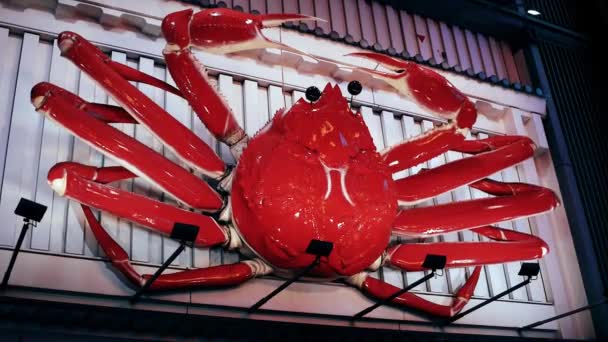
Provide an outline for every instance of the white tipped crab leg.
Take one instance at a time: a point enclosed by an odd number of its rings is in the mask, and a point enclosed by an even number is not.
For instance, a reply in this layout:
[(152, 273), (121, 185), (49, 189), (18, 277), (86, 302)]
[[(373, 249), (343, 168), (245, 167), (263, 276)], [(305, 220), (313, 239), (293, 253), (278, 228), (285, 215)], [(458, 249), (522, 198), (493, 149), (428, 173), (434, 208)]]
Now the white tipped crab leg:
[(61, 125), (73, 134), (97, 150), (114, 159), (121, 165), (133, 173), (147, 180), (179, 201), (193, 208), (210, 211), (215, 211), (221, 208), (223, 204), (222, 198), (204, 182), (192, 174), (155, 151), (115, 128), (96, 118), (86, 109), (91, 110), (90, 106), (80, 105), (85, 101), (63, 89), (48, 83), (39, 83), (32, 90), (32, 101), (38, 112)]
[(129, 74), (125, 68), (117, 68), (108, 57), (84, 38), (72, 32), (62, 32), (58, 38), (58, 43), (63, 55), (73, 62), (106, 90), (110, 96), (126, 110), (137, 122), (145, 127), (168, 148), (191, 167), (212, 178), (221, 178), (225, 171), (225, 166), (222, 160), (216, 155), (214, 151), (191, 131), (127, 81), (124, 76), (144, 81), (148, 83), (155, 83), (148, 78), (136, 73)]

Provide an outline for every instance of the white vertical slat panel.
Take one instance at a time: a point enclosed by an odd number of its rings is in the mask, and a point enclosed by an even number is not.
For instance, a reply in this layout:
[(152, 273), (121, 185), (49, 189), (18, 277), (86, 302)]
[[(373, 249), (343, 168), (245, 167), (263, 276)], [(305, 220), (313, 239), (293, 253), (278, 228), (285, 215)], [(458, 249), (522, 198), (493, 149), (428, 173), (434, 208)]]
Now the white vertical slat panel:
[[(219, 153), (224, 162), (229, 163), (234, 163), (234, 159), (226, 145), (218, 143), (216, 139), (203, 124), (194, 111), (190, 110), (191, 125), (193, 132), (210, 146), (214, 150)], [(194, 252), (194, 267), (205, 267), (219, 265), (222, 263), (222, 247), (211, 247), (213, 248), (203, 249), (197, 248)], [(232, 83), (232, 78), (225, 75), (219, 75), (223, 82), (218, 82), (218, 79), (211, 77), (208, 78), (211, 85), (217, 89), (223, 97), (226, 93), (220, 90), (222, 83), (225, 88), (231, 95)]]
[[(232, 77), (227, 75), (222, 74), (218, 76), (217, 84), (217, 88), (220, 94), (226, 99), (226, 103), (230, 106), (239, 123), (243, 128), (243, 121), (241, 117), (239, 122), (239, 116), (236, 112), (232, 102), (234, 97), (233, 90), (233, 82)], [(221, 143), (220, 148), (220, 155), (223, 160), (228, 164), (234, 164), (236, 163), (227, 145)]]
[[(374, 114), (372, 108), (364, 106), (363, 105), (360, 109), (361, 114), (367, 127), (378, 152), (384, 148), (384, 144), (381, 119), (379, 115)], [(369, 274), (376, 278), (379, 278), (379, 272), (377, 271)]]
[[(314, 16), (314, 6), (313, 1), (307, 0), (300, 0), (298, 1), (299, 5), (299, 13), (305, 15)], [(315, 22), (313, 21), (303, 21), (300, 23), (304, 23), (311, 30), (315, 28)]]
[[(85, 233), (85, 245), (88, 246), (91, 251), (93, 256), (98, 256), (103, 255), (100, 248), (98, 243), (89, 225), (87, 223)], [(93, 102), (98, 103), (106, 104), (108, 97), (104, 90), (100, 85), (96, 84), (94, 93)], [(91, 147), (91, 161), (92, 165), (99, 166), (104, 166), (106, 158), (99, 152)], [(101, 213), (98, 212), (94, 214), (99, 222)]]
[[(46, 214), (51, 216), (51, 224), (49, 250), (52, 252), (60, 253), (64, 251), (66, 231), (67, 229), (67, 218), (70, 202), (66, 198), (53, 193), (53, 203), (51, 212)], [(53, 55), (51, 63), (51, 71), (49, 81), (64, 88), (76, 94), (78, 85), (80, 71), (73, 64), (66, 59), (60, 56), (60, 52), (55, 41), (53, 45)], [(75, 138), (65, 128), (59, 127), (58, 128), (56, 160), (58, 162), (67, 161), (72, 159), (72, 154)], [(47, 183), (45, 186), (50, 188)]]
[[(63, 129), (57, 124), (45, 118), (43, 124), (42, 138), (36, 190), (36, 201), (47, 206), (47, 212), (43, 218), (32, 232), (31, 248), (46, 251), (50, 250), (50, 238), (54, 207), (54, 193), (47, 182), (47, 174), (49, 169), (58, 162), (57, 158), (61, 142), (60, 136)], [(52, 51), (49, 81), (60, 86), (57, 81), (61, 82), (65, 74), (66, 65), (65, 60), (61, 56), (58, 48), (55, 44)]]
[(255, 81), (245, 80), (243, 86), (244, 91), (243, 98), (243, 109), (245, 121), (245, 132), (251, 137), (255, 135), (266, 123), (268, 121), (267, 110), (267, 103), (264, 107), (264, 103), (260, 103), (261, 98), (258, 89), (258, 85)]
[[(505, 264), (507, 279), (509, 286), (513, 286), (520, 282), (522, 278), (518, 274), (521, 264), (521, 262), (512, 262)], [(502, 171), (502, 180), (505, 182), (519, 182), (517, 171), (515, 167), (511, 167)], [(526, 288), (520, 288), (510, 294), (510, 298), (518, 300), (528, 300), (528, 296)], [(512, 222), (505, 222), (499, 226), (518, 231), (516, 228), (516, 222), (510, 221)]]
[[(165, 110), (185, 126), (192, 130), (192, 118), (188, 103), (183, 98), (168, 92), (162, 92), (161, 96), (164, 96), (164, 100)], [(193, 265), (197, 267), (205, 267), (197, 265), (204, 264), (208, 264), (209, 254), (208, 249), (195, 249), (194, 251), (186, 250), (177, 258), (174, 264), (186, 266)], [(163, 263), (178, 247), (180, 243), (168, 237), (163, 237)], [(181, 160), (169, 149), (165, 147), (164, 154), (166, 158), (178, 164), (182, 164)], [(165, 79), (168, 84), (175, 85), (174, 81), (171, 76), (168, 70), (163, 69), (161, 79)], [(177, 201), (170, 196), (165, 195), (163, 200), (173, 205), (177, 205)], [(191, 263), (188, 259), (193, 254), (194, 261)]]
[[(389, 147), (400, 143), (403, 139), (403, 134), (401, 126), (401, 121), (397, 118), (395, 118), (392, 112), (382, 111), (381, 114), (381, 123), (382, 125), (384, 146)], [(383, 270), (383, 280), (400, 288), (404, 287), (402, 272), (397, 269), (386, 267)], [(402, 171), (393, 175), (395, 179), (407, 176), (407, 171)], [(395, 236), (391, 236), (391, 242), (400, 242), (401, 240)]]
[(496, 74), (499, 80), (505, 79), (507, 76), (506, 68), (503, 56), (499, 44), (493, 37), (489, 37), (489, 44), (492, 56), (496, 70)]
[(247, 0), (233, 0), (233, 7), (237, 7), (237, 6), (241, 8), (243, 12), (248, 13), (249, 11), (249, 1)]
[[(283, 2), (285, 1), (278, 1), (268, 0), (267, 3), (267, 13), (273, 14), (278, 13), (283, 13)], [(296, 12), (288, 12), (286, 7), (284, 14), (285, 13), (298, 13)]]
[(373, 20), (372, 14), (372, 9), (371, 5), (368, 1), (362, 0), (358, 0), (358, 5), (360, 17), (361, 24), (362, 38), (371, 46), (375, 43), (376, 39), (376, 35), (375, 24)]
[(293, 103), (293, 97), (291, 93), (285, 92), (284, 95), (285, 106), (285, 110), (288, 111), (291, 107)]
[[(479, 280), (474, 292), (474, 296), (489, 297), (490, 295), (490, 281), (487, 275), (487, 267), (483, 265), (480, 275)], [(467, 230), (468, 231), (463, 231), (463, 234), (465, 241), (479, 242), (481, 240), (479, 236)], [(470, 199), (475, 199), (487, 197), (486, 194), (476, 189), (469, 188), (470, 194)], [(468, 136), (466, 140), (473, 139), (477, 139), (477, 136)], [(473, 270), (473, 266), (467, 269), (470, 275)]]
[[(186, 111), (189, 112), (190, 125), (186, 125), (191, 128), (195, 134), (216, 152), (219, 150), (221, 158), (228, 163), (234, 163), (234, 159), (231, 154), (227, 146), (218, 142), (216, 138), (212, 135), (198, 116), (191, 108), (189, 104), (186, 101), (187, 107)], [(208, 79), (210, 84), (219, 91), (218, 82), (216, 78), (209, 76)], [(202, 177), (202, 174), (197, 171), (194, 173)], [(219, 96), (225, 96), (221, 91)], [(186, 163), (181, 164), (187, 168)], [(232, 81), (230, 78), (230, 84)]]
[[(220, 75), (219, 83), (219, 87), (222, 93), (226, 95), (227, 102), (232, 109), (238, 123), (245, 128), (246, 132), (251, 137), (255, 131), (250, 134), (247, 127), (248, 125), (253, 129), (257, 128), (256, 124), (258, 119), (256, 114), (258, 94), (257, 89), (257, 82), (247, 81), (246, 80), (246, 86), (239, 82), (235, 82), (231, 77), (221, 77), (225, 75)], [(222, 250), (222, 263), (227, 264), (238, 262), (240, 256), (235, 252), (233, 252)], [(246, 99), (252, 107), (247, 106), (243, 103)], [(232, 82), (232, 87), (231, 85), (227, 82)], [(247, 94), (245, 94), (245, 89), (247, 89)], [(248, 82), (252, 82), (253, 84), (247, 83)], [(214, 252), (216, 249), (212, 249)], [(251, 111), (247, 113), (246, 111)]]
[(405, 11), (401, 10), (399, 12), (401, 20), (402, 26), (402, 33), (404, 38), (405, 46), (406, 50), (411, 57), (417, 55), (420, 51), (417, 40), (415, 26), (413, 17)]
[[(102, 213), (102, 223), (104, 223), (106, 219), (108, 223), (103, 225), (107, 228), (110, 228), (110, 234), (114, 233), (113, 232), (112, 226), (117, 226), (116, 233), (117, 241), (122, 248), (130, 254), (131, 253), (132, 229), (132, 223), (128, 221), (108, 214)], [(133, 124), (119, 123), (121, 124), (112, 124), (112, 125), (131, 137), (135, 137), (135, 125)], [(126, 191), (133, 191), (133, 180), (129, 179), (115, 183), (112, 185)], [(113, 51), (111, 54), (111, 58), (113, 61), (127, 65), (127, 59), (125, 53)], [(106, 158), (105, 160), (106, 166), (116, 166), (119, 164), (112, 158)], [(108, 104), (113, 105), (118, 105), (112, 98), (108, 98)]]
[(479, 46), (479, 50), (481, 55), (483, 68), (487, 76), (496, 75), (496, 68), (495, 68), (488, 40), (484, 35), (478, 33), (477, 38)]
[(430, 43), (429, 34), (427, 26), (425, 19), (417, 15), (413, 15), (416, 36), (416, 40), (420, 51), (420, 53), (424, 60), (427, 60), (433, 57), (432, 48)]
[(440, 27), (441, 37), (443, 42), (443, 46), (446, 54), (448, 66), (452, 67), (459, 64), (458, 59), (458, 53), (456, 50), (454, 38), (452, 32), (453, 31), (449, 28), (445, 22), (439, 22)]
[(0, 28), (0, 46), (4, 47), (0, 57), (0, 94), (2, 94), (0, 97), (0, 166), (0, 191), (1, 193), (4, 176), (5, 159), (7, 151), (11, 119), (13, 101), (21, 48), (22, 37), (9, 37), (9, 29)]
[(382, 49), (386, 49), (391, 46), (390, 37), (387, 19), (386, 14), (385, 5), (378, 2), (372, 2), (372, 10), (374, 26), (376, 30), (376, 42), (381, 45)]
[[(454, 190), (452, 194), (454, 202), (460, 202), (470, 200), (472, 199), (471, 190), (468, 186), (463, 186)], [(466, 269), (458, 269), (458, 271), (455, 269), (450, 270), (450, 279), (454, 287), (460, 287), (463, 283), (462, 279), (464, 279), (462, 272), (466, 271), (466, 275), (468, 276), (472, 273), (472, 268), (468, 268)], [(477, 296), (488, 296), (488, 288), (484, 269), (481, 275), (474, 293)], [(476, 234), (473, 234), (470, 230), (466, 230), (459, 233), (459, 241), (474, 242), (478, 241)], [(451, 161), (469, 157), (471, 155), (454, 152), (448, 152), (448, 159)], [(466, 138), (468, 140), (472, 139), (470, 132)]]
[(399, 17), (399, 13), (396, 9), (389, 5), (386, 6), (388, 26), (390, 32), (390, 36), (391, 46), (398, 54), (405, 50), (404, 39), (403, 40), (402, 27)]
[[(159, 264), (165, 261), (173, 251), (171, 244), (176, 242), (167, 237), (163, 237), (160, 233), (155, 232), (150, 235), (150, 246), (149, 244), (151, 258), (151, 262)], [(156, 87), (152, 87), (152, 93), (151, 97), (161, 108), (165, 108), (165, 92), (161, 89)], [(165, 70), (163, 66), (153, 64), (153, 68), (150, 74), (160, 80), (165, 80)], [(188, 265), (187, 261), (191, 251), (186, 248), (173, 263), (177, 265)], [(156, 139), (154, 139), (155, 150), (157, 150), (163, 156), (168, 148), (164, 146), (164, 144)], [(169, 196), (168, 194), (160, 192), (159, 200), (163, 200)], [(169, 244), (169, 248), (164, 249), (165, 241)]]
[(434, 57), (435, 62), (439, 64), (443, 62), (444, 58), (442, 54), (445, 50), (443, 46), (443, 42), (440, 33), (439, 26), (436, 21), (428, 18), (426, 19), (429, 33), (429, 37), (432, 49), (433, 59)]
[(454, 37), (455, 45), (460, 65), (463, 71), (471, 68), (471, 59), (469, 55), (468, 48), (466, 43), (466, 39), (463, 31), (459, 27), (455, 26), (452, 29)]
[[(18, 69), (11, 121), (5, 160), (2, 191), (0, 198), (0, 217), (9, 219), (0, 231), (0, 245), (7, 245), (12, 246), (16, 240), (16, 235), (20, 231), (21, 221), (14, 216), (13, 212), (20, 198), (24, 197), (31, 200), (36, 200), (36, 180), (38, 172), (38, 164), (43, 126), (43, 116), (36, 112), (30, 102), (30, 90), (34, 84), (48, 79), (49, 58), (51, 49), (50, 45), (39, 42), (39, 36), (26, 33), (23, 38), (21, 49), (21, 58)], [(24, 243), (24, 247), (28, 247), (31, 236), (30, 228)]]
[(256, 11), (262, 14), (267, 13), (266, 8), (266, 1), (264, 0), (250, 0), (250, 8), (251, 12), (252, 12)]
[[(553, 228), (548, 219), (547, 214), (541, 214), (532, 217), (516, 220), (514, 224), (518, 231), (545, 237), (550, 244), (553, 237)], [(537, 280), (527, 286), (529, 298), (534, 301), (541, 301), (543, 302), (552, 298), (551, 289), (548, 283), (545, 290), (544, 279), (549, 276), (544, 274), (545, 263), (550, 264), (555, 271), (556, 269), (559, 275), (559, 269), (554, 258), (545, 258), (538, 261), (541, 265), (541, 272)], [(520, 182), (537, 185), (542, 185), (538, 175), (534, 158), (529, 158), (516, 166)], [(524, 125), (522, 112), (515, 110), (511, 110), (507, 119), (507, 128), (510, 133), (521, 135), (529, 135), (528, 131)]]
[(258, 107), (259, 105), (258, 115), (260, 115), (262, 123), (260, 127), (256, 132), (266, 125), (271, 118), (269, 103), (269, 89), (264, 87), (258, 87)]
[[(422, 133), (422, 129), (420, 123), (415, 122), (413, 118), (409, 116), (404, 115), (401, 119), (403, 132), (404, 132), (404, 139), (410, 139), (419, 135)], [(424, 271), (418, 272), (407, 272), (405, 276), (407, 283), (411, 284), (418, 280), (424, 276)], [(420, 171), (423, 165), (419, 165), (412, 167), (409, 171), (409, 175), (413, 175)], [(427, 283), (423, 283), (412, 289), (415, 291), (427, 291)], [(415, 243), (419, 242), (419, 239), (412, 239), (407, 242), (410, 243)], [(407, 210), (407, 208), (401, 208), (401, 210)]]
[[(444, 277), (437, 278), (435, 283), (431, 282), (431, 291), (436, 292), (450, 293), (452, 291), (453, 285), (450, 280), (451, 273), (450, 270), (447, 270)], [(451, 192), (447, 192), (439, 195), (434, 198), (435, 205), (446, 204), (452, 202), (452, 197)], [(447, 155), (443, 154), (438, 156), (431, 159), (428, 163), (430, 168), (435, 168), (445, 164), (446, 162), (446, 156)], [(457, 242), (458, 238), (457, 233), (450, 233), (448, 234), (440, 235), (434, 240), (441, 242), (448, 242), (456, 240)], [(438, 212), (439, 216), (442, 214)]]
[(500, 45), (503, 57), (505, 64), (508, 77), (511, 82), (520, 82), (520, 80), (515, 62), (510, 46), (506, 42), (501, 42)]
[[(432, 292), (436, 292), (440, 293), (444, 292), (448, 292), (447, 277), (434, 277), (429, 280), (427, 285), (429, 290)], [(441, 160), (444, 156), (439, 156), (432, 159), (425, 163), (423, 167), (434, 168), (438, 166), (443, 163)], [(425, 133), (435, 128), (433, 122), (426, 120), (422, 120), (422, 131)], [(435, 199), (429, 199), (415, 206), (417, 207), (431, 207), (435, 205)], [(439, 242), (441, 241), (440, 237), (432, 237), (425, 240), (431, 242)], [(426, 275), (429, 272), (425, 272)]]
[[(130, 245), (123, 246), (119, 236), (120, 232), (120, 228), (119, 218), (106, 212), (101, 213), (100, 223), (112, 238), (113, 238), (124, 248), (126, 247), (125, 251), (130, 251), (128, 247)], [(115, 61), (126, 64), (126, 55), (123, 53), (112, 52), (110, 58)], [(112, 157), (105, 157), (103, 166), (106, 167), (118, 166), (118, 164)], [(130, 186), (126, 187), (124, 183), (129, 181), (122, 181), (120, 182), (115, 182), (110, 184), (110, 186), (120, 188), (129, 191), (133, 188)], [(125, 124), (119, 123), (110, 125), (126, 133), (124, 128)], [(106, 103), (113, 105), (118, 105), (109, 96)], [(127, 226), (130, 233), (130, 225)]]
[(286, 109), (286, 104), (285, 97), (281, 88), (276, 86), (270, 85), (268, 88), (268, 100), (269, 116), (271, 119), (275, 115), (278, 110), (282, 109)]
[(331, 28), (333, 32), (337, 33), (337, 37), (342, 38), (346, 36), (347, 32), (345, 14), (344, 4), (342, 0), (333, 0), (329, 2), (330, 10), (330, 14)]
[[(536, 301), (545, 302), (547, 299), (547, 294), (544, 287), (544, 277), (543, 273), (542, 260), (541, 261), (541, 272), (539, 275), (538, 279), (526, 286), (529, 298), (532, 301)], [(533, 160), (528, 160), (517, 166), (519, 181), (526, 183), (540, 185)], [(536, 223), (538, 229), (539, 222), (549, 227), (546, 217), (540, 215), (534, 218), (523, 218), (515, 221), (514, 224), (517, 230), (529, 234), (534, 234), (532, 227), (534, 227), (534, 223)]]
[[(151, 262), (158, 262), (161, 258), (161, 250), (152, 250), (150, 244), (152, 240), (151, 236), (156, 233), (139, 225), (133, 224), (132, 235), (132, 253), (131, 258), (136, 261)], [(145, 127), (138, 125), (135, 128), (135, 138), (145, 145), (162, 154), (163, 145), (156, 139), (152, 135)], [(161, 199), (161, 191), (143, 179), (135, 178), (133, 186), (133, 191), (138, 194), (157, 200)], [(152, 75), (154, 74), (154, 62), (152, 59), (140, 57), (138, 69), (142, 72)], [(143, 94), (154, 100), (155, 98), (155, 92), (154, 87), (143, 83), (139, 83), (138, 88)]]
[(303, 99), (305, 100), (305, 93), (300, 91), (293, 91), (292, 96), (292, 105), (297, 103), (298, 100)]
[(475, 34), (468, 30), (465, 30), (465, 38), (467, 47), (471, 61), (472, 66), (473, 70), (476, 74), (483, 71), (483, 66), (479, 49)]
[[(356, 42), (360, 41), (362, 37), (360, 19), (357, 3), (357, 0), (343, 0), (345, 12), (347, 32), (350, 37), (352, 37), (353, 41)], [(331, 0), (334, 1), (340, 1), (338, 0)]]
[[(69, 207), (67, 216), (67, 220), (65, 248), (65, 253), (76, 254), (80, 254), (93, 255), (89, 247), (84, 243), (85, 231), (90, 231), (81, 208), (77, 202), (73, 201), (69, 201)], [(72, 161), (86, 165), (99, 166), (94, 164), (91, 155), (91, 148), (83, 141), (78, 138), (74, 138), (72, 154)], [(91, 79), (84, 73), (80, 71), (77, 94), (86, 101), (94, 102), (95, 90), (95, 85)]]
[[(466, 281), (466, 268), (453, 268), (446, 271), (451, 293), (455, 293)], [(455, 202), (464, 201), (470, 199), (470, 193), (467, 186), (463, 186), (451, 191), (450, 200), (444, 197), (438, 197), (438, 204), (442, 204), (445, 202)], [(443, 240), (446, 242), (457, 242), (464, 241), (462, 233), (451, 233), (443, 235)], [(446, 163), (452, 162), (463, 157), (462, 153), (452, 151), (448, 151), (445, 155)]]
[[(501, 264), (492, 264), (485, 267), (488, 277), (488, 281), (490, 285), (490, 291), (489, 295), (492, 296), (502, 292), (507, 289), (507, 283), (504, 266)], [(488, 135), (484, 133), (478, 133), (478, 139), (484, 139), (488, 138)], [(495, 180), (499, 180), (500, 175), (495, 174), (488, 177)], [(491, 241), (488, 238), (480, 236), (480, 240), (483, 242)], [(491, 197), (484, 193), (481, 197)], [(479, 192), (480, 196), (482, 192)]]
[(331, 21), (328, 0), (314, 0), (314, 6), (315, 16), (319, 18), (326, 20), (324, 21), (315, 21), (316, 26), (322, 30), (324, 34), (329, 34), (331, 31), (330, 21)]

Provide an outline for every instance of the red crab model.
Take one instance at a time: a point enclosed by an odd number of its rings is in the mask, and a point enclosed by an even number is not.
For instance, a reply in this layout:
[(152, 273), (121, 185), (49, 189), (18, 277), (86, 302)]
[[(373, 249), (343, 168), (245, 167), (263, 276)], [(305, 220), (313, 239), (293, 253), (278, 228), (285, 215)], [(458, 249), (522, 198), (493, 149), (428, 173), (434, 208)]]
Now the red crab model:
[[(475, 270), (458, 292), (452, 305), (438, 305), (409, 292), (395, 299), (394, 304), (418, 309), (432, 315), (451, 316), (461, 310), (471, 296), (479, 276), (481, 265), (539, 258), (549, 251), (545, 242), (533, 236), (490, 226), (495, 223), (546, 212), (559, 204), (552, 191), (534, 185), (498, 182), (483, 178), (533, 156), (534, 144), (524, 136), (504, 136), (466, 142), (464, 137), (477, 118), (473, 104), (438, 73), (415, 64), (372, 53), (358, 53), (353, 55), (371, 59), (396, 72), (359, 69), (380, 79), (428, 110), (450, 120), (447, 124), (378, 153), (360, 113), (353, 113), (337, 87), (328, 86), (315, 104), (300, 100), (287, 111), (279, 111), (263, 129), (250, 139), (238, 125), (229, 107), (209, 83), (204, 66), (194, 58), (191, 47), (222, 53), (269, 47), (296, 50), (263, 37), (261, 29), (288, 21), (316, 19), (294, 14), (253, 15), (224, 9), (208, 9), (195, 14), (190, 9), (167, 15), (161, 27), (168, 43), (163, 52), (168, 68), (179, 89), (111, 60), (84, 38), (72, 32), (62, 32), (57, 39), (62, 53), (102, 86), (121, 107), (88, 102), (50, 83), (41, 83), (32, 88), (32, 102), (37, 110), (116, 162), (123, 166), (97, 168), (71, 162), (58, 163), (49, 171), (48, 180), (54, 191), (82, 204), (87, 219), (101, 247), (116, 268), (136, 286), (141, 286), (150, 275), (140, 275), (129, 261), (128, 255), (102, 228), (89, 207), (104, 211), (168, 235), (175, 221), (201, 227), (194, 244), (201, 247), (220, 246), (239, 251), (252, 259), (236, 263), (161, 275), (151, 289), (233, 285), (270, 273), (287, 276), (303, 269), (315, 259), (304, 251), (312, 238), (333, 243), (333, 252), (311, 271), (320, 280), (341, 279), (373, 297), (385, 298), (398, 289), (365, 273), (384, 265), (407, 271), (420, 271), (426, 254), (447, 255), (447, 267), (475, 266)], [(203, 141), (128, 82), (147, 82), (185, 98), (212, 134), (230, 147), (238, 163), (235, 169), (228, 168)], [(108, 124), (117, 122), (136, 123), (146, 127), (188, 166), (217, 181), (226, 198), (189, 171)], [(400, 205), (417, 203), (465, 184), (496, 196), (436, 206), (400, 210)], [(180, 208), (112, 187), (106, 183), (140, 176), (179, 201)], [(413, 237), (427, 237), (466, 229), (489, 238), (492, 242), (440, 242), (388, 245), (391, 234)], [(469, 153), (473, 156), (394, 181), (391, 174), (419, 164), (449, 150)], [(205, 213), (220, 213), (217, 221)]]

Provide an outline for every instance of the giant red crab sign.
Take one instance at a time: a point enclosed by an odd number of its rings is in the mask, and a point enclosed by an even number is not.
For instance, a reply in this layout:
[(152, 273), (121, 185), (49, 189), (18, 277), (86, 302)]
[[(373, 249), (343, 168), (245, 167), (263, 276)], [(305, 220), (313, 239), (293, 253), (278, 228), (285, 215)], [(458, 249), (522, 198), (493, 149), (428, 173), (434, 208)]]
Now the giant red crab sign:
[[(194, 243), (199, 247), (222, 246), (252, 258), (236, 263), (161, 275), (151, 286), (156, 289), (236, 285), (261, 275), (274, 274), (288, 276), (310, 265), (315, 257), (305, 252), (312, 239), (333, 242), (334, 250), (313, 269), (311, 275), (320, 279), (340, 279), (372, 297), (385, 298), (398, 289), (367, 274), (383, 265), (406, 271), (420, 271), (426, 254), (446, 255), (448, 267), (475, 266), (475, 270), (459, 290), (451, 306), (435, 304), (409, 292), (394, 299), (393, 303), (440, 316), (452, 316), (463, 308), (471, 296), (478, 279), (481, 265), (539, 258), (549, 251), (547, 245), (537, 237), (491, 226), (496, 223), (546, 212), (559, 204), (552, 191), (535, 185), (499, 182), (484, 178), (533, 156), (533, 141), (523, 136), (503, 136), (465, 142), (465, 136), (476, 120), (476, 110), (469, 100), (440, 75), (419, 65), (368, 52), (353, 55), (376, 61), (390, 70), (385, 72), (362, 68), (358, 70), (386, 83), (427, 110), (449, 120), (446, 125), (382, 151), (377, 152), (360, 113), (352, 112), (337, 86), (327, 85), (318, 102), (299, 101), (288, 110), (279, 111), (255, 137), (247, 137), (226, 103), (208, 81), (203, 65), (194, 57), (191, 48), (222, 53), (269, 47), (298, 51), (267, 39), (260, 29), (287, 21), (315, 19), (301, 15), (285, 14), (254, 15), (223, 9), (208, 9), (195, 14), (191, 9), (170, 14), (163, 21), (162, 28), (167, 44), (163, 52), (169, 70), (179, 89), (111, 60), (87, 40), (73, 32), (62, 32), (57, 39), (61, 53), (101, 85), (120, 106), (90, 103), (55, 85), (41, 82), (32, 89), (32, 102), (37, 110), (122, 166), (97, 168), (72, 162), (57, 163), (48, 173), (49, 185), (60, 195), (81, 203), (86, 217), (99, 244), (114, 266), (131, 282), (140, 287), (150, 275), (140, 275), (130, 262), (127, 253), (106, 233), (89, 207), (110, 213), (167, 235), (176, 221), (201, 227)], [(220, 141), (228, 145), (238, 164), (231, 169), (198, 137), (128, 82), (146, 82), (185, 98), (212, 134)], [(143, 124), (189, 167), (216, 181), (217, 190), (189, 171), (108, 124), (117, 122)], [(145, 179), (180, 202), (178, 207), (106, 185), (111, 182), (136, 177)], [(441, 242), (388, 245), (392, 234), (410, 237), (428, 237), (467, 229), (491, 239), (487, 242)], [(465, 185), (495, 196), (429, 207), (401, 208)], [(391, 174), (415, 166), (451, 149), (473, 155), (396, 181)]]

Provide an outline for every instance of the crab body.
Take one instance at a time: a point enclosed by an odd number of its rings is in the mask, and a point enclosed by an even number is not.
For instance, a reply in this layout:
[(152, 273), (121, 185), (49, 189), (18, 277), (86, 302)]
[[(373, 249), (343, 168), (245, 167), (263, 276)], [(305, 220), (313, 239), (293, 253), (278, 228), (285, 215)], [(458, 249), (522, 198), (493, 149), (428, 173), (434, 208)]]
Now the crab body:
[(368, 130), (360, 114), (353, 114), (339, 90), (328, 85), (321, 99), (313, 104), (301, 100), (286, 112), (279, 111), (264, 129), (250, 140), (238, 164), (232, 190), (232, 204), (234, 221), (246, 243), (273, 266), (284, 269), (303, 268), (312, 263), (314, 256), (305, 253), (308, 243), (313, 239), (332, 242), (334, 246), (331, 256), (314, 270), (317, 275), (326, 277), (350, 275), (360, 272), (380, 257), (390, 238), (392, 225), (397, 213), (396, 189), (389, 170), (376, 151)]

